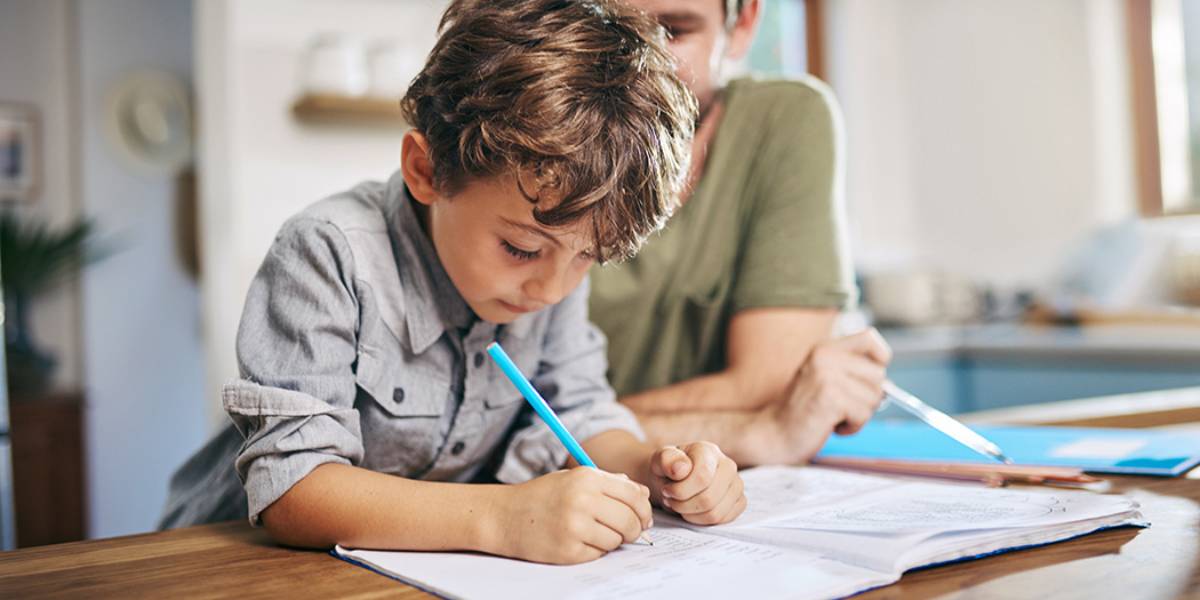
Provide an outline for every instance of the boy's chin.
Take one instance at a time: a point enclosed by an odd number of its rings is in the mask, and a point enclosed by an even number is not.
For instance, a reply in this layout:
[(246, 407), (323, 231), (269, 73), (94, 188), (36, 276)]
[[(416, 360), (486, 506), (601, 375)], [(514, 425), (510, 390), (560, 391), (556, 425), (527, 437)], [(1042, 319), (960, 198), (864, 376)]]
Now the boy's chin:
[(491, 300), (482, 305), (472, 305), (471, 307), (475, 313), (481, 320), (497, 324), (507, 324), (511, 323), (521, 316), (528, 313), (530, 311), (522, 311), (517, 307), (498, 300)]

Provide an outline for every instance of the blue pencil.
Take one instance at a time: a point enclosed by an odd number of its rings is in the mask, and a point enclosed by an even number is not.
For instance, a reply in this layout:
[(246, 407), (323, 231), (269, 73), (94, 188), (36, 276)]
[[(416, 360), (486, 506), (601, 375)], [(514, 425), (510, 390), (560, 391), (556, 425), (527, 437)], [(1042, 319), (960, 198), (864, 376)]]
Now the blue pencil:
[(562, 423), (558, 416), (513, 362), (497, 341), (487, 345), (487, 351), (503, 372), (521, 393), (539, 416), (550, 428), (576, 461), (581, 465), (596, 468), (595, 464), (582, 447)]
[[(598, 468), (575, 438), (566, 428), (553, 410), (497, 342), (493, 342), (486, 347), (487, 352), (532, 407), (541, 419), (545, 422), (571, 455), (580, 465), (593, 468)], [(643, 532), (642, 539), (652, 544), (647, 534)]]

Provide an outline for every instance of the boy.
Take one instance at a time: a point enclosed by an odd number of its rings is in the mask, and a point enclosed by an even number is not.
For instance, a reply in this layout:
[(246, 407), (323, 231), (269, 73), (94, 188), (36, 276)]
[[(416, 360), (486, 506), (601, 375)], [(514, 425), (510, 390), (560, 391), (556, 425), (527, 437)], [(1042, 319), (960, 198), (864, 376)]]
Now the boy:
[[(710, 443), (656, 449), (641, 442), (636, 419), (617, 403), (605, 379), (604, 337), (587, 321), (585, 273), (594, 262), (630, 256), (667, 218), (682, 184), (696, 111), (694, 100), (674, 74), (653, 20), (608, 1), (520, 0), (477, 2), (453, 1), (440, 24), (440, 38), (402, 104), (412, 129), (403, 139), (401, 169), (386, 184), (368, 183), (313, 205), (284, 225), (250, 288), (239, 331), (238, 354), (243, 379), (227, 386), (222, 396), (235, 424), (192, 458), (173, 479), (165, 527), (246, 515), (283, 544), (312, 547), (346, 546), (419, 550), (473, 550), (542, 562), (569, 563), (590, 560), (636, 538), (651, 524), (651, 501), (696, 523), (723, 523), (739, 515), (746, 503), (735, 464)], [(560, 470), (568, 455), (483, 352), (497, 339), (555, 408), (601, 469)], [(490, 478), (518, 485), (464, 485)]]

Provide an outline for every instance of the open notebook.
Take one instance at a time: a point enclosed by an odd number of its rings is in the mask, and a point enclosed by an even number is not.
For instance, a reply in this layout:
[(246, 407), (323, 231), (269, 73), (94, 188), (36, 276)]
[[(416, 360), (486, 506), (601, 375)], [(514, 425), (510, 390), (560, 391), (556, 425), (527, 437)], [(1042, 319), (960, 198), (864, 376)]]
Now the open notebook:
[(995, 488), (855, 473), (815, 467), (765, 467), (743, 471), (750, 508), (734, 523), (716, 527), (696, 527), (659, 513), (651, 533), (655, 545), (628, 544), (594, 562), (571, 566), (550, 566), (472, 553), (393, 552), (335, 548), (337, 556), (447, 598), (618, 598), (721, 597), (835, 598), (892, 583), (909, 569), (1060, 541), (1104, 529), (1121, 526), (1146, 526), (1135, 502), (1125, 497), (1064, 490)]

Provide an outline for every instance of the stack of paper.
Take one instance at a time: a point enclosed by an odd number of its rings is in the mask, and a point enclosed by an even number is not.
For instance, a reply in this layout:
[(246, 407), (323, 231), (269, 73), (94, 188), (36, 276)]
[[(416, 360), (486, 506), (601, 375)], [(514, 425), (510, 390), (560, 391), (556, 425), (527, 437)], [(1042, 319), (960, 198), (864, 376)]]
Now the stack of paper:
[(908, 569), (1059, 541), (1116, 526), (1145, 526), (1135, 502), (1125, 497), (1062, 490), (995, 488), (843, 472), (826, 468), (767, 467), (743, 471), (750, 507), (736, 523), (702, 529), (659, 513), (651, 533), (655, 545), (629, 544), (594, 562), (571, 566), (549, 566), (471, 553), (390, 552), (336, 548), (336, 555), (442, 596), (460, 598), (624, 598), (711, 597), (834, 598), (894, 582)]

